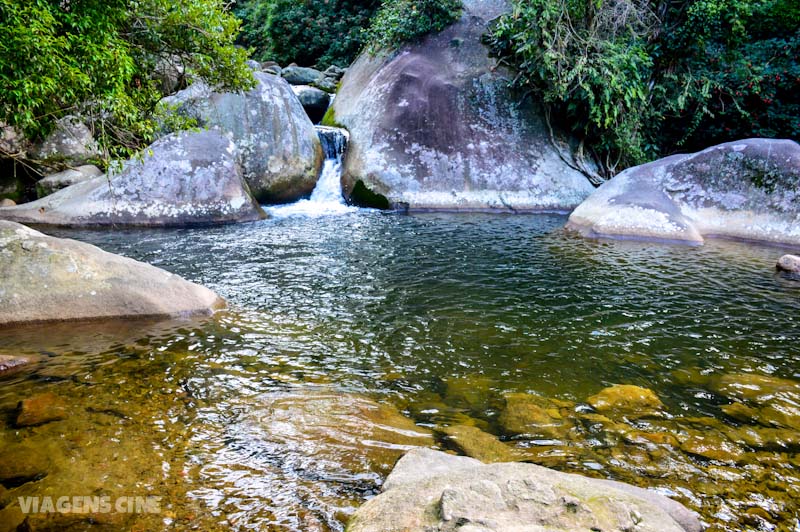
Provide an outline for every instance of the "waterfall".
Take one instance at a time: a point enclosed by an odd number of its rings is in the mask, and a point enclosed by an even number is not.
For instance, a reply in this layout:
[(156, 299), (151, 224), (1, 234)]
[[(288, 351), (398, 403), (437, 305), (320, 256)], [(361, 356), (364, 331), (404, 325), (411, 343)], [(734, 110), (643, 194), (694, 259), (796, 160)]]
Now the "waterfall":
[(313, 217), (335, 215), (356, 211), (358, 208), (346, 206), (341, 189), (341, 175), (343, 159), (349, 138), (349, 133), (344, 129), (322, 126), (315, 126), (321, 143), (325, 158), (321, 174), (315, 187), (309, 199), (304, 199), (292, 204), (273, 207), (266, 210), (274, 217), (304, 216)]

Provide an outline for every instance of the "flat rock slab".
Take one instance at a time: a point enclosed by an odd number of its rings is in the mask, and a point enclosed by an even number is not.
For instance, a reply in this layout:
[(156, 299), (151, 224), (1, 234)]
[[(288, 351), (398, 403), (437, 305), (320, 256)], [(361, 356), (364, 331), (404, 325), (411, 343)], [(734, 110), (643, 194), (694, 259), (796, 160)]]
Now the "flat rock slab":
[(47, 423), (64, 419), (67, 415), (68, 409), (65, 401), (49, 391), (20, 401), (18, 408), (18, 414), (15, 423), (17, 427), (24, 427), (41, 425)]
[(202, 225), (260, 220), (266, 216), (252, 196), (244, 180), (237, 158), (236, 146), (219, 131), (204, 131), (175, 133), (159, 140), (149, 147), (141, 160), (135, 158), (126, 163), (121, 172), (93, 178), (68, 187), (37, 201), (9, 208), (0, 208), (0, 219), (32, 224), (63, 226), (98, 226), (121, 225), (152, 226), (179, 226)]
[(660, 495), (625, 484), (562, 473), (531, 464), (517, 463), (484, 464), (471, 458), (457, 457), (428, 449), (415, 449), (406, 454), (397, 464), (386, 482), (384, 492), (361, 507), (352, 518), (347, 528), (348, 532), (443, 532), (447, 531), (494, 532), (549, 532), (587, 530), (625, 530), (641, 532), (698, 532), (703, 529), (696, 516), (678, 503)]
[(224, 301), (212, 291), (161, 269), (131, 259), (105, 252), (94, 246), (72, 240), (50, 237), (17, 223), (0, 221), (0, 300), (0, 326), (16, 323), (131, 317), (160, 317), (208, 314), (224, 306)]
[(604, 184), (574, 211), (570, 217), (567, 227), (589, 237), (664, 241), (700, 245), (706, 237), (714, 237), (795, 246), (800, 246), (800, 145), (793, 141), (755, 138), (726, 143), (690, 155), (676, 155), (626, 170)]

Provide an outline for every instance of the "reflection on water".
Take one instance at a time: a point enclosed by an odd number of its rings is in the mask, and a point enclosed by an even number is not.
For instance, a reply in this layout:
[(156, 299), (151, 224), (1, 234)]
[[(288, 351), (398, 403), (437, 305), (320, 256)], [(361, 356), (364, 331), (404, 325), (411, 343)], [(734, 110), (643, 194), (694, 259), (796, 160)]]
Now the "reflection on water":
[[(21, 495), (162, 495), (162, 514), (94, 516), (94, 524), (52, 516), (38, 524), (44, 528), (220, 530), (340, 530), (355, 507), (377, 491), (394, 458), (411, 444), (451, 446), (444, 434), (454, 426), (472, 426), (502, 438), (516, 457), (565, 470), (626, 481), (666, 492), (697, 510), (719, 530), (793, 528), (800, 510), (800, 461), (793, 388), (758, 404), (746, 397), (749, 415), (729, 410), (733, 399), (725, 375), (753, 374), (800, 381), (800, 285), (773, 273), (778, 250), (711, 241), (704, 248), (586, 241), (564, 234), (562, 216), (425, 215), (399, 216), (360, 211), (336, 217), (282, 218), (250, 224), (189, 230), (55, 231), (158, 266), (210, 287), (227, 299), (232, 309), (206, 321), (90, 324), (17, 328), (0, 332), (0, 351), (35, 356), (33, 365), (0, 381), (0, 456), (18, 453), (46, 476), (0, 492), (0, 520), (16, 519), (8, 502)], [(640, 419), (599, 415), (585, 404), (586, 399), (611, 384), (633, 384), (653, 389), (665, 404), (666, 415)], [(559, 430), (537, 435), (517, 435), (503, 420), (503, 411), (517, 392), (537, 395)], [(29, 428), (13, 427), (17, 401), (47, 390), (68, 401), (67, 419)], [(417, 423), (406, 427), (394, 407)], [(699, 435), (714, 436), (698, 447)]]

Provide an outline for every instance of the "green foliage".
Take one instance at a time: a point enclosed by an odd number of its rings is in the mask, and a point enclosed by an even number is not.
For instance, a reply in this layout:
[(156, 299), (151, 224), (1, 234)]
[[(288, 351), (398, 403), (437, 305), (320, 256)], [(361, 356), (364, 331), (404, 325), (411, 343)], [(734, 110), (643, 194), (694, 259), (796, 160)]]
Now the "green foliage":
[(364, 30), (379, 6), (380, 0), (245, 0), (238, 3), (233, 12), (243, 21), (240, 43), (255, 50), (254, 57), (259, 60), (273, 60), (283, 65), (294, 62), (306, 66), (315, 65), (322, 68), (335, 64), (344, 67), (351, 63), (364, 44)]
[(243, 88), (252, 85), (252, 76), (245, 64), (247, 54), (232, 45), (239, 26), (237, 20), (226, 12), (222, 0), (191, 0), (179, 2), (167, 0), (86, 0), (66, 2), (59, 0), (0, 0), (0, 117), (1, 121), (19, 128), (30, 138), (38, 138), (48, 133), (56, 119), (66, 114), (78, 112), (92, 121), (108, 157), (125, 156), (153, 138), (157, 126), (152, 113), (162, 94), (151, 74), (159, 62), (165, 59), (181, 63), (189, 72), (223, 88)]
[(619, 169), (679, 150), (692, 150), (732, 139), (752, 136), (800, 138), (800, 2), (787, 0), (515, 0), (513, 12), (499, 20), (488, 39), (498, 55), (520, 71), (516, 82), (546, 104), (553, 117), (586, 140), (597, 152), (610, 175)]
[(440, 31), (460, 18), (462, 10), (461, 0), (384, 0), (383, 4), (373, 20), (367, 33), (370, 47), (373, 51), (380, 49), (393, 49), (404, 43), (416, 41), (428, 33)]

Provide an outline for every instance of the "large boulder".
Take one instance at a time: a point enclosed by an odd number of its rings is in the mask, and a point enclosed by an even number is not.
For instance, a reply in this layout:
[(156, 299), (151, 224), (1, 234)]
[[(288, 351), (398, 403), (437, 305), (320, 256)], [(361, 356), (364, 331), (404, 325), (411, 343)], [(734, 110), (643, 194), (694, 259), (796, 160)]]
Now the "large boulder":
[(66, 226), (138, 225), (147, 226), (182, 226), (257, 220), (266, 216), (252, 197), (242, 175), (233, 142), (216, 130), (205, 131), (176, 133), (160, 139), (149, 148), (141, 160), (132, 158), (117, 175), (97, 177), (68, 187), (37, 201), (9, 208), (0, 208), (0, 218), (24, 223)]
[(51, 194), (59, 190), (80, 182), (86, 181), (94, 177), (97, 177), (103, 174), (95, 165), (83, 165), (75, 168), (70, 168), (60, 172), (46, 176), (36, 183), (36, 188), (37, 196), (41, 198)]
[(699, 244), (707, 237), (718, 237), (778, 244), (800, 245), (800, 145), (790, 140), (749, 139), (718, 145), (694, 154), (673, 156), (626, 170), (603, 185), (572, 213), (567, 226), (585, 236), (668, 241)]
[(543, 531), (551, 532), (585, 530), (635, 530), (641, 532), (698, 532), (703, 529), (696, 516), (680, 504), (656, 493), (621, 483), (562, 473), (528, 463), (500, 463), (487, 465), (470, 458), (453, 456), (428, 449), (415, 449), (406, 454), (397, 464), (385, 484), (383, 493), (365, 504), (355, 513), (348, 526), (348, 532), (452, 531), (489, 532)]
[(310, 193), (316, 184), (323, 161), (322, 150), (313, 125), (288, 83), (279, 77), (261, 72), (253, 72), (257, 86), (248, 92), (223, 93), (215, 92), (203, 82), (196, 82), (188, 88), (162, 100), (162, 105), (197, 120), (201, 126), (210, 127), (216, 126), (229, 133), (240, 152), (244, 176), (254, 196), (263, 203), (278, 203), (294, 201)]
[(92, 132), (80, 118), (72, 115), (68, 115), (58, 120), (53, 131), (42, 141), (33, 147), (32, 154), (34, 158), (46, 160), (54, 159), (58, 162), (62, 162), (71, 165), (81, 165), (101, 156), (99, 147), (95, 141)]
[(307, 114), (313, 123), (319, 123), (324, 116), (329, 106), (331, 98), (328, 93), (320, 89), (306, 85), (298, 85), (292, 87), (293, 91), (297, 96)]
[(571, 210), (594, 190), (587, 178), (564, 162), (537, 107), (509, 90), (510, 73), (498, 65), (481, 42), (489, 21), (508, 10), (507, 2), (497, 0), (487, 1), (465, 0), (462, 20), (438, 34), (429, 36), (420, 43), (403, 46), (397, 53), (362, 54), (345, 74), (333, 105), (335, 121), (350, 130), (351, 140), (343, 175), (344, 191), (352, 202), (412, 209), (525, 211), (548, 210)]
[(16, 223), (0, 220), (0, 326), (17, 323), (109, 318), (183, 316), (197, 314), (208, 314), (224, 306), (224, 301), (212, 291), (158, 268), (127, 258), (105, 252), (95, 246), (67, 239), (53, 238)]

